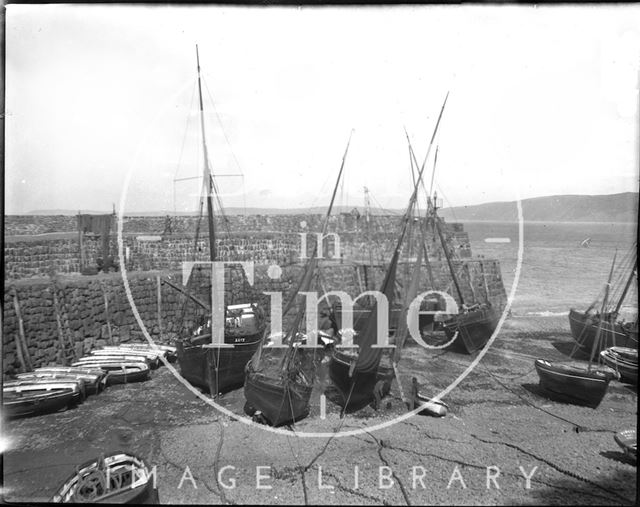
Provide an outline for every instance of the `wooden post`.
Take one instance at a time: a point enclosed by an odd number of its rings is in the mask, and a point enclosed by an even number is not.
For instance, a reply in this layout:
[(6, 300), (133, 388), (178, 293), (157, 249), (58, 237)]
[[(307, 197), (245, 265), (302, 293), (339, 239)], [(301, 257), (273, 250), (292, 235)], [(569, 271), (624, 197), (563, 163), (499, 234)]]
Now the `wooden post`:
[(14, 286), (13, 290), (14, 302), (14, 307), (18, 322), (19, 333), (16, 337), (16, 346), (18, 354), (18, 357), (25, 372), (33, 369), (30, 358), (24, 330), (24, 326), (19, 304), (17, 290)]
[(160, 275), (156, 275), (157, 287), (157, 317), (159, 332), (159, 337), (162, 338), (162, 330), (161, 307), (162, 300), (161, 291), (161, 282)]
[(66, 365), (67, 361), (66, 348), (65, 339), (62, 326), (59, 310), (59, 304), (56, 292), (55, 284), (52, 289), (53, 295), (53, 299), (54, 313), (56, 321), (58, 335), (59, 339), (60, 349), (59, 360)]
[(110, 345), (115, 345), (113, 338), (110, 322), (109, 316), (109, 312), (108, 299), (105, 288), (102, 282), (100, 284), (103, 295), (105, 306), (105, 313), (106, 321), (108, 332)]

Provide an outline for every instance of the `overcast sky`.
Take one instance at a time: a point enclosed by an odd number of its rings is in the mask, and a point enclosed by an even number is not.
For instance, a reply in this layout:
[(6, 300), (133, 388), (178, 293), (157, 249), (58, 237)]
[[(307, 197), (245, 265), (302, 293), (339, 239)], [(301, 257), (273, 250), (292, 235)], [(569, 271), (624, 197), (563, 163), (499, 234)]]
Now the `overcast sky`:
[(556, 194), (604, 194), (638, 190), (640, 8), (636, 5), (569, 7), (449, 6), (294, 8), (8, 5), (6, 20), (6, 90), (5, 211), (10, 214), (47, 209), (110, 210), (113, 202), (118, 205), (128, 171), (132, 174), (126, 200), (126, 211), (196, 210), (201, 182), (173, 180), (201, 175), (202, 168), (197, 110), (195, 44), (199, 45), (208, 142), (214, 174), (235, 174), (218, 178), (225, 206), (270, 207), (307, 207), (327, 204), (350, 132), (354, 129), (338, 204), (363, 205), (363, 186), (370, 188), (373, 206), (402, 208), (412, 189), (405, 127), (410, 135), (419, 160), (423, 159), (443, 98), (451, 92), (439, 131), (436, 188), (451, 206)]

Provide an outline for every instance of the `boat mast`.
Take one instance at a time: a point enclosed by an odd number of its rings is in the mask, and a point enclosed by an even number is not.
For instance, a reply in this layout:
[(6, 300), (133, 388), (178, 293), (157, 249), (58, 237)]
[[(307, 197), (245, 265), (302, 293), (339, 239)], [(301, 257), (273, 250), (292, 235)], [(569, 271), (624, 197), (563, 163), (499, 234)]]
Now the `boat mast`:
[(207, 204), (208, 225), (209, 233), (209, 242), (210, 260), (213, 261), (216, 259), (215, 237), (215, 230), (213, 210), (213, 189), (208, 152), (206, 141), (201, 81), (198, 47), (196, 43), (197, 70), (198, 76), (199, 106), (200, 110), (200, 119), (203, 150), (203, 185), (205, 188)]
[(617, 317), (618, 314), (629, 289), (634, 276), (636, 270), (636, 266), (633, 266), (622, 293), (619, 299), (613, 312), (613, 318)]
[(592, 363), (595, 353), (599, 346), (600, 337), (601, 335), (605, 309), (607, 304), (609, 293), (617, 252), (614, 257), (607, 282), (605, 286), (604, 295), (600, 313), (599, 324), (596, 332), (596, 336), (593, 343), (589, 361), (588, 371), (592, 370), (591, 369)]

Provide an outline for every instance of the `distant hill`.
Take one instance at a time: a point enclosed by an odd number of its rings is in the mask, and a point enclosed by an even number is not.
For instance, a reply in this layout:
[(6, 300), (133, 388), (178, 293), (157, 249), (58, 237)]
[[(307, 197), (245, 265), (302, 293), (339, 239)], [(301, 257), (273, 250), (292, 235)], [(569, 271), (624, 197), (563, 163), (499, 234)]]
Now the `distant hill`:
[[(526, 221), (562, 222), (637, 222), (639, 193), (631, 192), (605, 195), (561, 195), (522, 199), (523, 215)], [(517, 221), (516, 201), (494, 202), (477, 205), (446, 208), (440, 209), (440, 215), (449, 221)], [(309, 208), (228, 208), (224, 211), (229, 215), (286, 215), (321, 214), (326, 212), (326, 206)], [(167, 214), (183, 216), (193, 216), (196, 212), (179, 212), (153, 211), (139, 212), (127, 212), (127, 216), (163, 216)], [(27, 215), (76, 215), (79, 210), (39, 210), (28, 212)], [(401, 214), (404, 210), (395, 209), (383, 210), (371, 208), (371, 214)], [(350, 213), (354, 207), (340, 206), (333, 209), (335, 213)], [(111, 211), (90, 211), (82, 210), (83, 213), (98, 214)], [(364, 214), (363, 207), (357, 206), (359, 213)]]
[[(313, 214), (322, 214), (326, 213), (327, 207), (318, 206), (320, 207), (302, 208), (248, 208), (231, 207), (225, 208), (225, 214), (230, 215), (290, 215)], [(149, 211), (126, 211), (125, 216), (166, 216), (167, 214), (175, 216), (195, 216), (197, 212)], [(78, 214), (78, 210), (66, 210), (42, 210), (28, 211), (25, 215), (35, 216), (39, 215), (44, 216), (56, 215), (71, 216)], [(360, 213), (364, 213), (362, 207), (354, 206), (334, 206), (333, 213), (349, 213), (356, 207)], [(382, 210), (371, 208), (371, 214), (400, 214), (404, 211), (396, 210)], [(110, 213), (110, 211), (80, 210), (84, 214), (103, 214)]]
[[(637, 222), (639, 193), (631, 192), (606, 195), (562, 195), (522, 199), (523, 218), (527, 221), (556, 222)], [(496, 202), (477, 205), (446, 208), (441, 209), (440, 215), (450, 221), (517, 221), (517, 209), (515, 200), (508, 202)]]

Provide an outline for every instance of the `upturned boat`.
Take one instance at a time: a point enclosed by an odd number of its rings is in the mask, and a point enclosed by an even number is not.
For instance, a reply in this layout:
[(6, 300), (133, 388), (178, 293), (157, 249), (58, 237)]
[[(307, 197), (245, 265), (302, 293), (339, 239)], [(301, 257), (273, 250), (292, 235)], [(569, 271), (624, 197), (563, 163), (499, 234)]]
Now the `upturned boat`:
[(50, 502), (57, 503), (98, 503), (121, 504), (159, 504), (159, 497), (155, 481), (156, 475), (151, 473), (142, 459), (132, 454), (123, 452), (117, 452), (100, 458), (88, 461), (81, 465), (76, 467), (76, 471), (67, 479), (53, 496)]
[(86, 358), (82, 358), (71, 365), (75, 367), (81, 367), (100, 368), (108, 373), (107, 380), (107, 385), (136, 382), (149, 379), (150, 368), (145, 362), (133, 361), (124, 361), (106, 358), (103, 359), (97, 356), (90, 356)]
[(100, 392), (106, 385), (106, 381), (107, 373), (103, 370), (99, 368), (90, 368), (62, 366), (56, 365), (37, 368), (33, 373), (45, 375), (68, 375), (85, 381), (85, 387), (88, 394)]
[(12, 418), (43, 414), (58, 411), (63, 408), (71, 407), (82, 401), (83, 395), (79, 382), (42, 382), (11, 381), (3, 383), (2, 413), (8, 418)]
[(20, 373), (14, 376), (17, 380), (24, 381), (55, 382), (63, 382), (67, 381), (80, 383), (79, 384), (86, 394), (96, 394), (103, 386), (100, 381), (104, 374), (98, 375), (93, 375), (83, 374), (79, 375), (74, 373), (46, 372), (36, 370), (32, 372)]
[(113, 349), (109, 350), (95, 349), (90, 352), (90, 357), (93, 357), (113, 359), (121, 361), (135, 361), (147, 363), (152, 369), (156, 369), (159, 365), (160, 362), (158, 354), (124, 349)]

